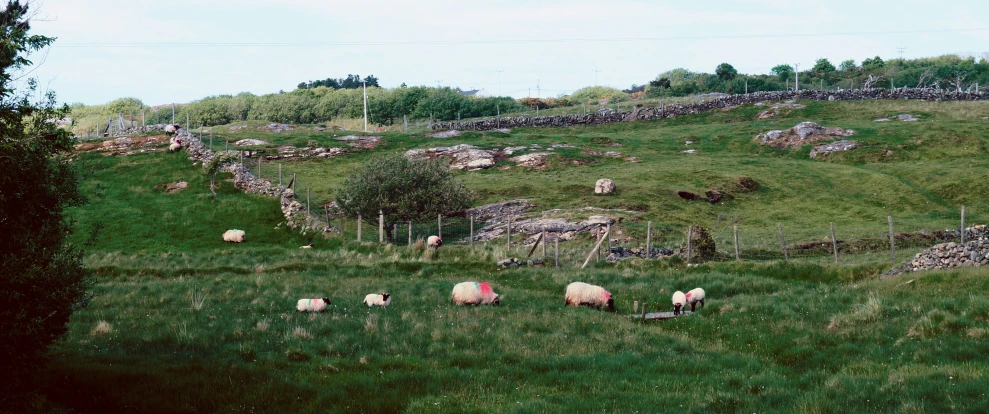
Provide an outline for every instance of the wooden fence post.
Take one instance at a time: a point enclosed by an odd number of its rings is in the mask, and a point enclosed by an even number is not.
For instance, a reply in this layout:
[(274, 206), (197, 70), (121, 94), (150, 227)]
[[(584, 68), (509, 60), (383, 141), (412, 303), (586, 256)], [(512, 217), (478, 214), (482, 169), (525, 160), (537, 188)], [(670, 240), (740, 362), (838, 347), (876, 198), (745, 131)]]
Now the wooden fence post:
[(838, 248), (835, 232), (835, 227), (833, 222), (830, 222), (831, 235), (833, 246), (833, 251), (835, 259), (835, 264), (840, 265), (839, 253)]
[(310, 215), (311, 209), (310, 204), (311, 196), (310, 187), (307, 187), (307, 216)]
[(340, 233), (341, 239), (344, 239), (345, 235), (344, 224), (345, 224), (344, 217), (342, 214), (340, 217)]
[(413, 241), (412, 223), (411, 219), (408, 223), (408, 245), (412, 247)]
[(535, 243), (530, 250), (527, 256), (525, 257), (527, 258), (531, 257), (531, 256), (539, 245), (542, 240), (542, 238), (544, 234), (540, 234)]
[(783, 228), (781, 223), (778, 223), (778, 226), (780, 237), (782, 249), (785, 261), (788, 262), (788, 254), (784, 233)]
[(598, 228), (598, 232), (597, 237), (598, 237), (596, 250), (597, 256), (597, 261), (601, 261), (601, 245), (603, 244), (604, 238), (600, 231), (601, 229), (602, 228)]
[(280, 163), (278, 164), (279, 168), (279, 176), (278, 174), (279, 180), (279, 186), (283, 185), (282, 184), (282, 164)]
[(693, 226), (688, 226), (687, 239), (687, 259), (686, 261), (689, 266), (690, 262), (692, 254), (692, 232)]
[(646, 252), (646, 259), (651, 258), (651, 252), (652, 248), (651, 248), (652, 226), (652, 221), (648, 221), (647, 225), (647, 229)]
[[(607, 244), (607, 248), (606, 252), (610, 255), (612, 250), (612, 244), (611, 239), (612, 238), (608, 237)], [(607, 234), (610, 234), (610, 223), (608, 223), (607, 226)]]
[(736, 261), (740, 261), (740, 251), (738, 234), (737, 225), (733, 225), (733, 230), (734, 246)]
[(357, 216), (357, 240), (358, 242), (362, 242), (362, 217), (360, 213), (358, 213)]
[(438, 226), (437, 237), (439, 237), (442, 241), (442, 214), (438, 214)]
[(891, 250), (892, 262), (895, 267), (896, 261), (895, 242), (894, 233), (894, 229), (892, 216), (888, 216), (889, 231), (889, 235)]
[[(581, 267), (581, 269), (585, 268), (588, 264), (593, 256), (594, 256), (595, 252), (599, 252), (600, 247), (604, 240), (604, 238), (599, 238), (596, 245), (595, 246), (589, 253), (586, 258)], [(606, 237), (610, 237), (610, 235), (606, 235)]]
[(379, 209), (379, 243), (384, 243), (384, 218), (383, 211)]
[(512, 219), (510, 215), (508, 217), (506, 233), (507, 235), (507, 251), (510, 255), (511, 241), (511, 223)]
[(546, 253), (546, 233), (545, 226), (543, 226), (542, 229), (540, 238), (542, 241), (542, 256), (545, 261)]
[(470, 221), (470, 248), (473, 249), (474, 241), (474, 215), (470, 213), (469, 217)]
[(555, 240), (555, 267), (559, 268), (559, 238), (558, 236)]
[(960, 240), (961, 244), (965, 244), (965, 212), (966, 214), (965, 205), (961, 206), (961, 238)]

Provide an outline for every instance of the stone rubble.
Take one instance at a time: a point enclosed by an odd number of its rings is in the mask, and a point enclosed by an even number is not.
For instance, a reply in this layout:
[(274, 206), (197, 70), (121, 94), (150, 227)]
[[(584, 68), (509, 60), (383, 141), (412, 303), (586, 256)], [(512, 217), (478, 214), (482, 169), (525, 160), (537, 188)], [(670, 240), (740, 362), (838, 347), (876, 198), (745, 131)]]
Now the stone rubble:
[(755, 142), (780, 149), (793, 148), (797, 148), (809, 143), (829, 139), (833, 137), (846, 137), (855, 133), (851, 130), (846, 130), (839, 128), (826, 128), (814, 122), (801, 122), (792, 128), (785, 130), (774, 130), (759, 134), (754, 139)]
[[(925, 270), (946, 269), (969, 266), (980, 266), (989, 264), (989, 229), (984, 225), (965, 228), (965, 243), (950, 242), (938, 244), (917, 254), (905, 263), (892, 269), (880, 277), (885, 278), (894, 277), (906, 272), (913, 272)], [(959, 229), (950, 230), (944, 232), (959, 234)]]
[(346, 142), (349, 146), (371, 150), (372, 150), (382, 143), (382, 137), (378, 136), (368, 136), (346, 135), (347, 136), (334, 137), (335, 140)]
[(263, 146), (270, 145), (270, 143), (266, 141), (257, 139), (242, 139), (232, 143), (233, 146)]
[(825, 156), (829, 155), (834, 152), (845, 151), (851, 150), (859, 147), (855, 141), (847, 140), (842, 140), (840, 141), (818, 145), (813, 148), (809, 154), (810, 158), (816, 158), (818, 155)]

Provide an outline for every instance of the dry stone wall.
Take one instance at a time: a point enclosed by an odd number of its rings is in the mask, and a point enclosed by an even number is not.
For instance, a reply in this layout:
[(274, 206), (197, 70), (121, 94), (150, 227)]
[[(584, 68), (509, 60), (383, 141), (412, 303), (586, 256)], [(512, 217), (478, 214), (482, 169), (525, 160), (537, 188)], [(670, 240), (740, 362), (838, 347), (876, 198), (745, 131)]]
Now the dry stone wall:
[(745, 94), (725, 95), (691, 104), (679, 104), (656, 107), (636, 107), (631, 111), (620, 112), (612, 111), (604, 111), (600, 113), (537, 117), (510, 117), (490, 119), (471, 122), (457, 122), (435, 123), (430, 127), (435, 130), (468, 130), (483, 131), (504, 128), (537, 127), (568, 127), (582, 125), (595, 125), (627, 121), (660, 119), (700, 113), (716, 109), (729, 108), (745, 104), (795, 100), (829, 101), (850, 100), (912, 100), (935, 101), (972, 101), (989, 99), (989, 93), (960, 92), (925, 88), (899, 88), (897, 89), (856, 89), (832, 91), (819, 90), (760, 92)]

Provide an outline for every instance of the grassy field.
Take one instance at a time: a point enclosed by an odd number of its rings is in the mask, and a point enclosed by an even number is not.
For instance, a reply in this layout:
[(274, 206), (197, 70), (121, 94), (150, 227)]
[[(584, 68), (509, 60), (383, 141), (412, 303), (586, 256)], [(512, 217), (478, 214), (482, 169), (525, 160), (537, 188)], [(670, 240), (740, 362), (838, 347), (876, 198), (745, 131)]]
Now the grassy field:
[[(88, 152), (74, 160), (88, 174), (83, 185), (91, 203), (70, 212), (77, 229), (74, 240), (87, 246), (86, 266), (96, 274), (95, 300), (71, 318), (69, 334), (51, 350), (49, 399), (68, 410), (130, 412), (553, 412), (576, 411), (661, 412), (981, 412), (988, 404), (989, 270), (977, 269), (911, 274), (890, 281), (875, 278), (889, 267), (888, 253), (872, 252), (843, 258), (843, 266), (829, 265), (829, 256), (800, 257), (791, 264), (772, 262), (710, 263), (688, 268), (681, 260), (599, 263), (586, 270), (573, 269), (587, 240), (567, 250), (565, 267), (500, 270), (494, 263), (510, 254), (501, 242), (477, 246), (447, 245), (435, 259), (414, 248), (302, 237), (284, 228), (276, 200), (244, 195), (222, 176), (216, 197), (209, 192), (208, 181), (184, 154), (154, 153), (115, 158)], [(479, 203), (529, 196), (543, 208), (607, 207), (634, 210), (618, 229), (637, 235), (647, 219), (671, 228), (737, 219), (744, 239), (773, 238), (776, 222), (783, 222), (798, 240), (823, 237), (829, 221), (839, 223), (839, 233), (881, 234), (890, 214), (904, 230), (942, 229), (956, 223), (958, 205), (969, 204), (969, 224), (987, 221), (986, 104), (891, 102), (812, 103), (784, 118), (753, 120), (759, 108), (747, 107), (675, 119), (584, 128), (518, 130), (509, 135), (476, 132), (443, 141), (386, 132), (382, 147), (327, 160), (283, 163), (320, 201), (327, 200), (349, 171), (375, 153), (468, 142), (485, 148), (566, 142), (578, 148), (559, 150), (547, 170), (509, 169), (457, 174), (480, 193)], [(803, 120), (856, 130), (861, 149), (824, 160), (809, 160), (806, 149), (789, 151), (761, 148), (750, 141), (758, 131), (790, 127)], [(701, 286), (708, 292), (708, 304), (699, 314), (668, 321), (642, 323), (631, 318), (633, 301), (668, 310), (672, 292)], [(563, 307), (563, 288), (575, 280), (603, 285), (616, 296), (617, 314)], [(681, 201), (673, 192), (722, 186), (738, 176), (754, 177), (763, 187), (718, 205)], [(500, 307), (455, 307), (448, 297), (453, 284), (468, 280), (489, 280), (503, 299)], [(330, 134), (301, 129), (280, 134), (217, 131), (219, 139), (263, 138), (275, 144), (340, 146)], [(299, 314), (293, 310), (297, 298), (325, 296), (334, 302), (324, 314)], [(359, 303), (366, 293), (392, 292), (390, 308), (367, 309)], [(620, 192), (607, 198), (592, 195), (594, 179), (615, 178)], [(247, 244), (223, 244), (219, 234), (231, 227), (247, 230)], [(920, 122), (873, 123), (871, 119), (908, 112), (922, 117)], [(640, 163), (584, 154), (604, 149), (640, 158)], [(191, 185), (180, 193), (166, 194), (161, 184), (185, 179)], [(920, 247), (898, 252), (904, 258)], [(314, 241), (314, 250), (297, 248)]]

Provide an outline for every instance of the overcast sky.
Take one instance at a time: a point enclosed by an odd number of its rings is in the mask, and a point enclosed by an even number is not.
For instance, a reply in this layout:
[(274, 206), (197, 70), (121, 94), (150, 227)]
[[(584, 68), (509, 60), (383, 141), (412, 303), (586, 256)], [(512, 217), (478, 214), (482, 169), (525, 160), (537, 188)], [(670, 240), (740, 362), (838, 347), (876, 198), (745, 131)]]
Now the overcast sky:
[(186, 102), (213, 95), (247, 92), (261, 94), (292, 90), (300, 81), (374, 74), (385, 88), (403, 84), (487, 89), (488, 93), (515, 96), (557, 96), (596, 83), (622, 88), (647, 82), (663, 71), (678, 67), (711, 73), (720, 62), (731, 62), (741, 73), (765, 73), (778, 63), (799, 63), (804, 69), (823, 56), (837, 65), (841, 60), (880, 56), (885, 59), (898, 57), (902, 46), (905, 59), (953, 53), (978, 56), (989, 51), (989, 7), (984, 0), (810, 1), (758, 0), (747, 1), (575, 0), (562, 1), (506, 0), (480, 2), (444, 0), (409, 1), (389, 0), (334, 1), (316, 0), (34, 0), (39, 13), (33, 25), (34, 33), (59, 38), (47, 54), (32, 57), (40, 66), (31, 74), (57, 92), (61, 102), (100, 104), (122, 97), (135, 97), (150, 105)]

